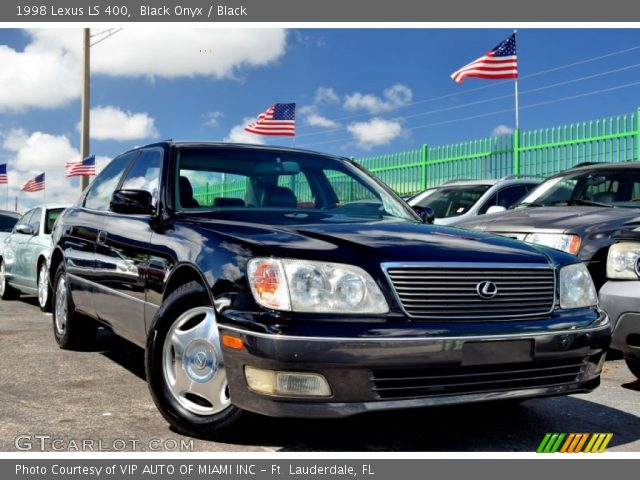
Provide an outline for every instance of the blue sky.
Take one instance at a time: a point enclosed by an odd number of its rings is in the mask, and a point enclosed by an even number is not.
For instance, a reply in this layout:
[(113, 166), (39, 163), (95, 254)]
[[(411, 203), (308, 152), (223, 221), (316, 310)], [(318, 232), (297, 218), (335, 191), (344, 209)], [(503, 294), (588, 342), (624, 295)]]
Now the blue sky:
[[(513, 80), (491, 81), (470, 78), (459, 86), (448, 77), (453, 71), (488, 51), (511, 33), (511, 29), (316, 29), (272, 30), (202, 29), (178, 30), (171, 27), (126, 27), (119, 33), (92, 48), (91, 106), (93, 111), (91, 150), (103, 166), (111, 157), (130, 147), (166, 138), (186, 140), (251, 140), (291, 146), (291, 138), (265, 138), (242, 133), (242, 125), (275, 102), (296, 102), (298, 107), (296, 145), (333, 153), (360, 157), (415, 148), (422, 144), (439, 145), (507, 132), (514, 127), (514, 113), (509, 111), (474, 119), (465, 118), (513, 108)], [(80, 81), (81, 30), (20, 30), (0, 29), (0, 161), (9, 163), (12, 196), (19, 184), (43, 170), (47, 171), (49, 199), (74, 200), (78, 180), (65, 180), (62, 167), (65, 161), (77, 159), (79, 147)], [(621, 88), (617, 87), (640, 82), (640, 29), (518, 29), (518, 50), (520, 78), (521, 128), (530, 129), (633, 112), (640, 106), (640, 84)], [(536, 73), (605, 55), (609, 56), (540, 75)], [(41, 200), (37, 194), (21, 194), (21, 206)], [(583, 94), (587, 96), (561, 101), (567, 97)], [(530, 108), (534, 103), (555, 102)], [(531, 94), (528, 90), (550, 87)], [(615, 90), (590, 95), (606, 88)]]

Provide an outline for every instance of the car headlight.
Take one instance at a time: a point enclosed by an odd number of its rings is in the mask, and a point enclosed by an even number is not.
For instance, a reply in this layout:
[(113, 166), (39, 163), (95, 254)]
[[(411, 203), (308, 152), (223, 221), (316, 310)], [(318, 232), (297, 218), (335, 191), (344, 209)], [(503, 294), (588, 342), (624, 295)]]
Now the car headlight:
[(578, 263), (560, 268), (560, 308), (567, 309), (593, 306), (597, 305), (598, 301), (596, 290), (589, 272), (584, 264)]
[(542, 245), (564, 251), (575, 255), (579, 252), (581, 241), (580, 236), (572, 234), (537, 233), (531, 233), (525, 236), (524, 241), (534, 244)]
[(252, 292), (258, 304), (267, 308), (278, 310), (303, 312), (379, 314), (388, 312), (388, 306), (381, 291), (369, 274), (359, 267), (343, 264), (291, 259), (255, 258), (249, 261), (247, 271)]
[(634, 242), (621, 242), (610, 247), (608, 254), (607, 265), (607, 277), (611, 279), (618, 279), (637, 280), (640, 275), (640, 243)]

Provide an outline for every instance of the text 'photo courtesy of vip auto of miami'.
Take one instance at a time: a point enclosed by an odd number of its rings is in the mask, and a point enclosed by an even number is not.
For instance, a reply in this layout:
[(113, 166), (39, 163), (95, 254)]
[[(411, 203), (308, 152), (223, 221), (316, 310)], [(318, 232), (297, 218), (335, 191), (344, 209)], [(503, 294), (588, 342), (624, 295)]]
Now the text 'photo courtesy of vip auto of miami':
[(244, 145), (166, 141), (130, 150), (110, 161), (76, 203), (61, 214), (54, 226), (50, 264), (54, 335), (60, 347), (75, 350), (91, 342), (99, 325), (145, 348), (146, 376), (154, 402), (167, 421), (181, 433), (204, 437), (221, 435), (250, 412), (277, 417), (340, 417), (378, 410), (490, 401), (514, 402), (529, 398), (587, 392), (597, 388), (612, 330), (607, 316), (600, 308), (591, 275), (578, 257), (562, 251), (509, 238), (433, 224), (433, 210), (418, 206), (412, 209), (389, 188), (351, 160), (302, 150)]

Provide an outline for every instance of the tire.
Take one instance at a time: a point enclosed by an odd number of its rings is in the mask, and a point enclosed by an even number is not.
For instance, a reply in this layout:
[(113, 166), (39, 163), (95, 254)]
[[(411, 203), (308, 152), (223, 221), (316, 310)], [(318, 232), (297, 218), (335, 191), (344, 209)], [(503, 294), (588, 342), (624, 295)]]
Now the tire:
[(52, 295), (52, 290), (48, 278), (48, 270), (46, 262), (42, 261), (39, 266), (38, 271), (37, 277), (38, 297), (38, 303), (41, 311), (46, 312), (50, 312), (52, 303), (51, 299)]
[(640, 360), (635, 359), (625, 358), (625, 363), (626, 361), (627, 366), (633, 375), (635, 375), (640, 381)]
[(5, 264), (3, 260), (0, 260), (0, 298), (3, 300), (11, 300), (19, 298), (20, 292), (16, 289), (10, 286), (7, 281), (6, 274)]
[(52, 313), (54, 337), (60, 348), (70, 350), (85, 350), (91, 345), (95, 339), (97, 331), (97, 323), (92, 319), (76, 312), (71, 296), (68, 291), (66, 274), (62, 264), (58, 269), (54, 281), (54, 285), (52, 299)]
[(165, 301), (155, 316), (146, 345), (145, 360), (146, 374), (151, 395), (157, 407), (165, 419), (178, 431), (189, 436), (209, 438), (216, 437), (240, 420), (244, 412), (232, 404), (226, 381), (226, 374), (218, 334), (215, 311), (204, 287), (197, 282), (191, 282), (175, 290)]

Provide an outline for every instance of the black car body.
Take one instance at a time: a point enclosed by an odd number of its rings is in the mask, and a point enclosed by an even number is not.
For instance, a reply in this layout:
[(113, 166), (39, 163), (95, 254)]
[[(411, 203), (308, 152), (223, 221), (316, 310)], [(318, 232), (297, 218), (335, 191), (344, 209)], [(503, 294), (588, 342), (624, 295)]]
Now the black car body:
[[(595, 389), (611, 334), (607, 315), (597, 307), (592, 281), (576, 257), (558, 251), (485, 234), (423, 224), (418, 216), (388, 188), (347, 159), (290, 149), (232, 145), (165, 142), (135, 149), (112, 160), (72, 208), (66, 210), (56, 225), (50, 271), (54, 295), (54, 336), (63, 348), (78, 347), (95, 333), (95, 319), (146, 349), (146, 369), (152, 395), (163, 416), (182, 432), (200, 435), (229, 426), (245, 410), (276, 416), (337, 417), (374, 410), (556, 395)], [(579, 283), (580, 294), (571, 293), (567, 282)]]
[(512, 209), (506, 212), (482, 216), (477, 219), (460, 222), (456, 226), (467, 229), (493, 233), (530, 242), (551, 245), (548, 241), (561, 236), (569, 240), (561, 248), (580, 257), (589, 269), (598, 290), (606, 282), (606, 264), (608, 249), (613, 242), (612, 234), (626, 225), (636, 222), (640, 217), (640, 162), (592, 164), (565, 171), (550, 177)]

